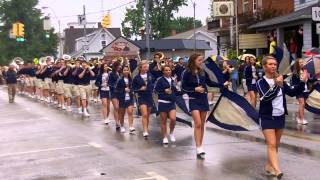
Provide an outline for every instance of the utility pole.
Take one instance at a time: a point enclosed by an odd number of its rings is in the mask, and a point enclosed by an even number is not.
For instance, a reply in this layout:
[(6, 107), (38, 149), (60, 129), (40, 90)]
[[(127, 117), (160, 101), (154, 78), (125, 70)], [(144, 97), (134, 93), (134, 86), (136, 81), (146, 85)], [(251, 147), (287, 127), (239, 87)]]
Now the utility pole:
[(196, 9), (196, 4), (194, 1), (193, 4), (194, 14), (193, 19), (193, 23), (194, 33), (193, 31), (194, 35), (194, 53), (196, 53), (196, 18), (195, 20), (196, 16), (196, 11), (195, 13)]
[(237, 57), (239, 57), (239, 31), (238, 16), (238, 0), (235, 0), (235, 13), (236, 21), (235, 19), (236, 23), (236, 47)]
[(147, 56), (146, 58), (150, 61), (150, 29), (149, 14), (149, 0), (145, 0), (144, 3), (145, 1), (145, 17), (146, 15), (145, 23), (146, 39)]
[(83, 5), (83, 16), (85, 20), (83, 24), (84, 26), (84, 34), (85, 38), (84, 49), (84, 56), (86, 59), (86, 55), (88, 48), (88, 42), (86, 28), (86, 12), (85, 5)]

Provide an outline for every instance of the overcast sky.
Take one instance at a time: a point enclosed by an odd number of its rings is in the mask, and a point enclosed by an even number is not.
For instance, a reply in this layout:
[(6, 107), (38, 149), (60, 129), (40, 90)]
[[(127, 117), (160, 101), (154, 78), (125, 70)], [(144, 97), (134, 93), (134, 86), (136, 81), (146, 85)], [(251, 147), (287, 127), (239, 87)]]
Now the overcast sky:
[[(58, 32), (58, 21), (55, 17), (53, 10), (57, 17), (61, 22), (61, 30), (67, 27), (67, 23), (72, 22), (77, 22), (77, 15), (82, 14), (83, 12), (83, 5), (86, 5), (87, 19), (88, 22), (100, 22), (102, 18), (102, 10), (106, 10), (114, 8), (130, 2), (134, 2), (133, 3), (111, 11), (112, 24), (111, 27), (121, 27), (121, 23), (125, 16), (125, 11), (126, 7), (130, 7), (131, 5), (135, 5), (134, 0), (39, 0), (38, 8), (47, 7), (51, 8), (43, 9), (42, 12), (47, 15), (49, 13), (52, 18), (52, 24)], [(192, 1), (195, 1), (197, 5), (196, 10), (196, 18), (201, 20), (204, 25), (206, 17), (208, 17), (210, 13), (209, 10), (209, 4), (211, 0), (189, 0), (188, 5), (181, 8), (177, 15), (180, 16), (188, 16), (193, 17), (193, 12)]]

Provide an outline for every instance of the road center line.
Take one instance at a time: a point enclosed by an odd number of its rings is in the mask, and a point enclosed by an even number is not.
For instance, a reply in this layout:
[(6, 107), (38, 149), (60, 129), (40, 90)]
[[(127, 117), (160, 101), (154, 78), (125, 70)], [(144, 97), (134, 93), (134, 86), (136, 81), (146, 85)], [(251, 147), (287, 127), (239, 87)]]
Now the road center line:
[(41, 150), (28, 151), (12, 153), (0, 154), (0, 158), (2, 157), (13, 156), (17, 156), (21, 155), (37, 153), (44, 152), (56, 151), (61, 150), (74, 149), (88, 147), (93, 147), (92, 145), (86, 144), (84, 145), (73, 146), (57, 148), (39, 149)]

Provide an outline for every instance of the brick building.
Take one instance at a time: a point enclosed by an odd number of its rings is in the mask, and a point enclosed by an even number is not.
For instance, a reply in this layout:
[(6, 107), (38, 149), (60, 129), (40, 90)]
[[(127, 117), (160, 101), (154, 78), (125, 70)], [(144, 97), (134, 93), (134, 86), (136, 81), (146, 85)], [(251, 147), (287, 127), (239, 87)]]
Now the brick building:
[[(264, 20), (273, 16), (276, 16), (288, 14), (294, 11), (294, 0), (238, 0), (237, 6), (238, 12), (239, 34), (244, 33), (255, 33), (255, 31), (251, 29), (248, 29), (249, 26), (258, 22)], [(231, 44), (235, 48), (235, 38), (233, 38), (234, 42), (231, 43), (230, 36), (230, 25), (232, 21), (233, 25), (233, 34), (235, 31), (235, 18), (215, 18), (213, 17), (211, 21), (208, 22), (208, 31), (216, 33), (218, 41), (218, 51), (224, 55), (226, 55), (226, 50), (232, 47)], [(223, 1), (228, 1), (228, 0), (213, 0), (214, 2)], [(229, 1), (234, 1), (234, 0)]]

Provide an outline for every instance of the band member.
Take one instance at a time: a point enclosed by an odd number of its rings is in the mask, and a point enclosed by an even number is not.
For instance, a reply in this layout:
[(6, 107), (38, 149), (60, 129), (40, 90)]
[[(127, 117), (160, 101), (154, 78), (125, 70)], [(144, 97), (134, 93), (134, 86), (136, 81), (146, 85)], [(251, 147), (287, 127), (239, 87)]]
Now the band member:
[(89, 103), (91, 89), (90, 84), (90, 78), (95, 76), (94, 72), (90, 68), (87, 62), (85, 61), (82, 62), (82, 67), (80, 71), (78, 71), (79, 85), (80, 95), (82, 108), (83, 110), (83, 116), (87, 117), (91, 115), (88, 112), (88, 101)]
[(61, 75), (63, 75), (63, 85), (64, 95), (66, 102), (67, 107), (66, 108), (67, 111), (70, 112), (72, 111), (71, 105), (72, 99), (71, 99), (72, 97), (75, 80), (73, 74), (72, 76), (73, 69), (71, 63), (67, 61), (66, 64), (65, 68), (61, 71)]
[(152, 75), (148, 72), (149, 68), (148, 60), (144, 60), (140, 62), (139, 67), (139, 73), (138, 75), (134, 77), (132, 87), (133, 85), (133, 90), (137, 93), (138, 97), (137, 99), (142, 118), (143, 134), (143, 135), (146, 139), (149, 135), (148, 131), (149, 123), (149, 119), (153, 105), (153, 99), (152, 95), (153, 89), (153, 80)]
[(194, 123), (194, 134), (196, 146), (197, 159), (205, 159), (205, 152), (202, 144), (204, 135), (205, 122), (207, 113), (209, 111), (209, 107), (207, 93), (207, 85), (214, 87), (220, 87), (215, 82), (211, 82), (202, 68), (204, 60), (202, 55), (198, 54), (194, 54), (190, 56), (186, 70), (182, 73), (182, 91), (188, 94), (189, 98), (189, 108), (191, 112)]
[(26, 67), (26, 90), (29, 96), (30, 97), (34, 98), (35, 96), (34, 97), (35, 91), (35, 70), (32, 64), (30, 63), (28, 63)]
[(168, 144), (169, 142), (167, 136), (168, 138), (167, 129), (167, 120), (169, 117), (170, 121), (170, 133), (169, 137), (171, 142), (175, 142), (176, 141), (175, 137), (173, 133), (175, 127), (176, 119), (176, 104), (175, 106), (176, 98), (176, 94), (177, 92), (176, 85), (173, 78), (172, 77), (172, 71), (170, 67), (171, 66), (166, 65), (165, 67), (164, 65), (162, 72), (163, 72), (163, 76), (158, 79), (155, 84), (155, 90), (158, 95), (158, 112), (160, 113), (161, 123), (161, 131), (163, 140), (163, 144)]
[(149, 71), (151, 74), (153, 78), (153, 82), (155, 82), (158, 78), (162, 76), (161, 65), (160, 63), (161, 59), (160, 60), (161, 56), (161, 53), (156, 53), (154, 56), (154, 61), (150, 64)]
[(76, 59), (75, 64), (75, 68), (73, 68), (73, 70), (72, 74), (74, 79), (73, 90), (73, 94), (76, 98), (76, 104), (78, 111), (79, 115), (80, 114), (84, 113), (82, 111), (81, 104), (80, 91), (79, 87), (80, 83), (79, 84), (80, 80), (78, 76), (78, 75), (83, 69), (81, 67), (81, 62), (85, 60), (84, 59), (83, 57), (80, 57)]
[[(308, 123), (304, 116), (305, 102), (308, 96), (308, 92), (307, 83), (303, 92), (297, 96), (296, 97), (299, 103), (298, 114), (298, 115), (296, 118), (298, 124), (307, 125)], [(295, 86), (296, 85), (297, 85), (303, 80), (304, 70), (303, 68), (304, 64), (302, 59), (297, 59), (294, 66), (294, 72), (291, 81), (291, 85)]]
[(6, 77), (6, 82), (8, 86), (8, 93), (9, 99), (9, 103), (14, 103), (15, 99), (16, 90), (17, 86), (17, 73), (15, 69), (15, 66), (14, 65), (10, 65), (5, 77)]
[(119, 73), (121, 70), (121, 66), (119, 62), (118, 61), (114, 61), (112, 65), (112, 70), (110, 74), (109, 75), (108, 83), (110, 88), (110, 96), (113, 107), (114, 118), (116, 123), (116, 130), (120, 130), (120, 124), (118, 115), (119, 105), (119, 101), (118, 99), (119, 93), (116, 88), (116, 84), (119, 78)]
[(46, 62), (46, 64), (40, 73), (43, 76), (44, 80), (42, 87), (43, 89), (43, 95), (45, 99), (46, 102), (49, 103), (52, 101), (50, 97), (50, 93), (49, 92), (52, 88), (53, 87), (52, 82), (51, 76), (53, 72), (52, 61), (51, 57), (47, 57)]
[(98, 88), (95, 84), (95, 82), (99, 73), (99, 69), (100, 69), (98, 64), (98, 60), (96, 58), (92, 63), (94, 67), (93, 68), (92, 70), (95, 74), (95, 76), (91, 78), (90, 83), (92, 91), (91, 94), (92, 92), (92, 98), (93, 96), (92, 100), (96, 103), (98, 102)]
[(124, 133), (126, 130), (124, 126), (124, 118), (126, 111), (128, 115), (129, 127), (129, 132), (132, 133), (136, 130), (135, 129), (133, 125), (133, 104), (134, 106), (133, 98), (132, 83), (132, 79), (130, 75), (130, 69), (128, 66), (124, 66), (122, 70), (122, 74), (119, 79), (116, 88), (118, 89), (119, 93), (119, 119), (121, 127), (120, 131), (122, 132), (120, 133)]
[(99, 87), (100, 92), (99, 92), (102, 103), (102, 114), (104, 122), (107, 126), (110, 122), (109, 118), (110, 108), (110, 88), (108, 84), (109, 74), (110, 69), (108, 64), (107, 63), (103, 63), (98, 76), (95, 83), (96, 86)]
[(35, 82), (37, 83), (35, 83), (36, 89), (36, 96), (38, 100), (43, 100), (42, 89), (42, 84), (43, 80), (42, 76), (43, 77), (40, 73), (41, 71), (41, 67), (42, 69), (41, 65), (37, 65), (36, 68), (36, 78)]
[(64, 93), (64, 78), (63, 71), (66, 67), (65, 62), (63, 59), (61, 59), (57, 66), (58, 71), (57, 69), (54, 73), (55, 78), (56, 76), (57, 81), (55, 89), (55, 91), (57, 95), (58, 104), (58, 108), (61, 108), (62, 110), (66, 110), (65, 104)]
[(263, 59), (262, 63), (265, 74), (257, 83), (257, 87), (260, 97), (260, 104), (259, 115), (260, 123), (267, 145), (267, 154), (268, 160), (265, 169), (267, 173), (270, 173), (278, 178), (282, 178), (283, 174), (280, 169), (278, 157), (278, 150), (281, 138), (285, 124), (285, 114), (287, 114), (286, 101), (285, 95), (294, 96), (302, 93), (304, 89), (306, 82), (308, 78), (306, 71), (304, 71), (302, 80), (297, 86), (291, 87), (284, 83), (282, 75), (277, 75), (277, 60), (271, 56), (267, 56)]
[(250, 57), (250, 64), (247, 65), (245, 69), (246, 84), (248, 89), (248, 94), (247, 98), (252, 106), (255, 107), (256, 107), (257, 95), (256, 82), (258, 79), (258, 77), (255, 65), (256, 63), (256, 61), (254, 57)]
[(61, 108), (61, 106), (59, 102), (59, 97), (56, 90), (57, 84), (59, 79), (57, 71), (59, 71), (60, 67), (60, 61), (58, 58), (55, 63), (54, 65), (53, 63), (53, 73), (51, 75), (52, 83), (52, 87), (50, 91), (51, 92), (51, 96), (53, 100), (53, 103), (56, 105), (58, 105), (58, 108)]

